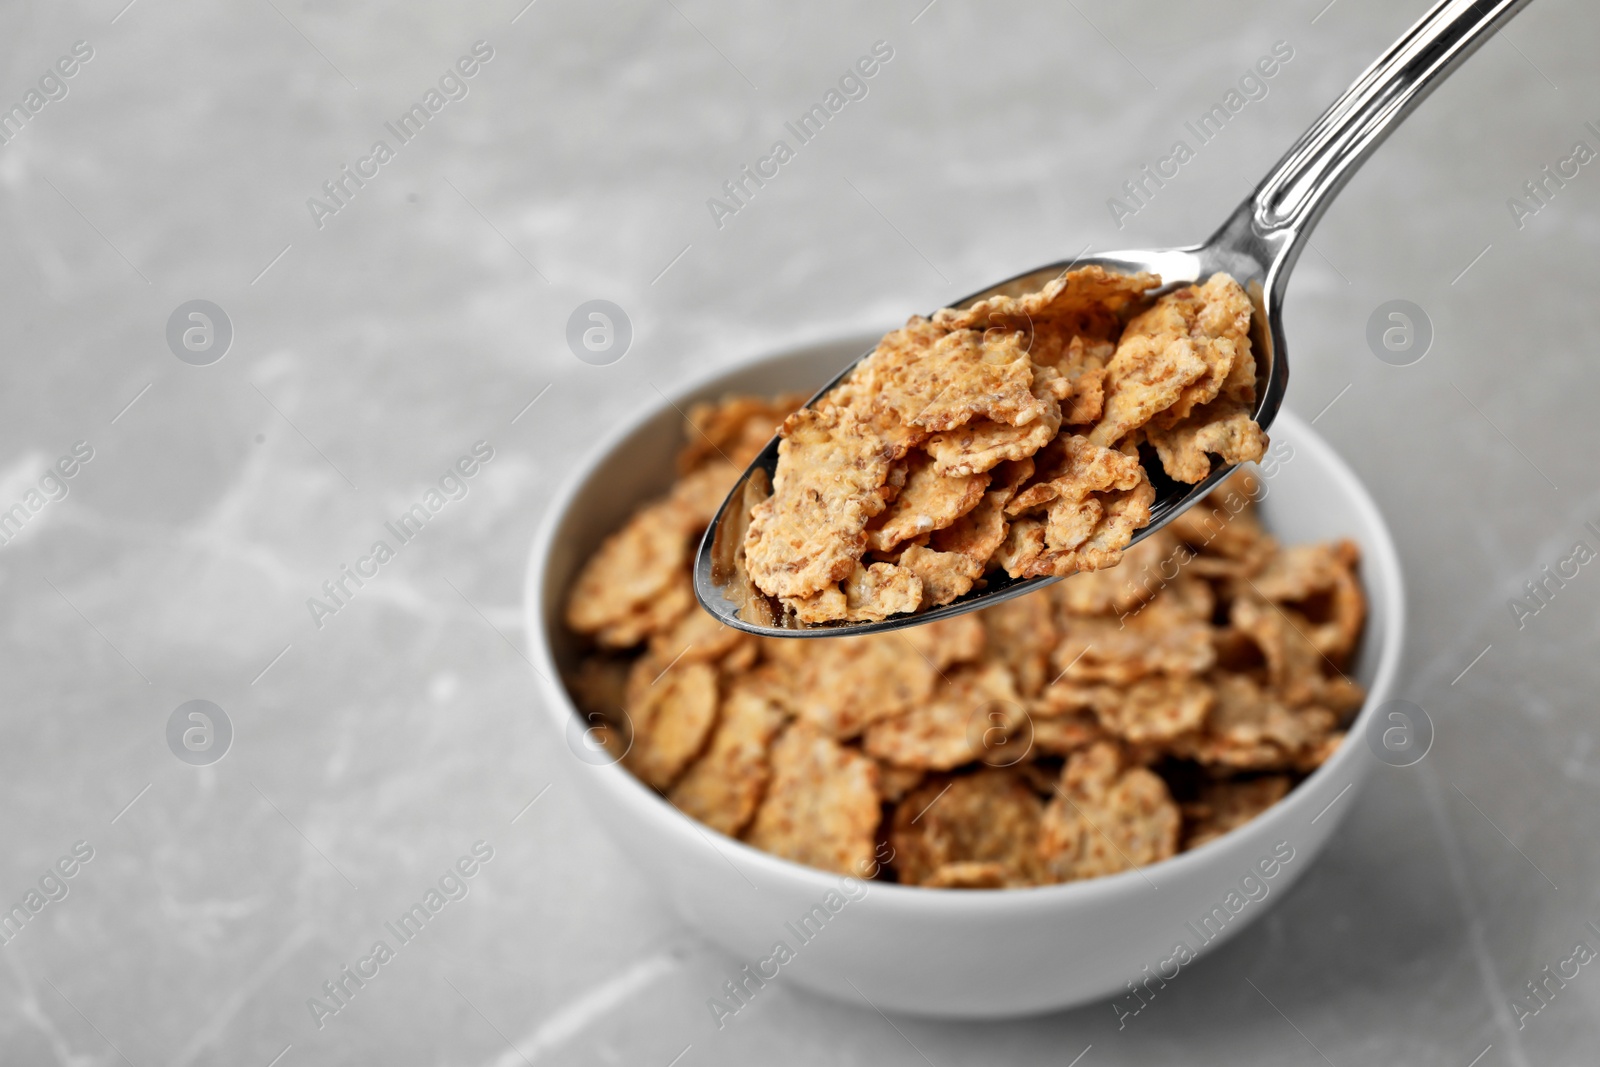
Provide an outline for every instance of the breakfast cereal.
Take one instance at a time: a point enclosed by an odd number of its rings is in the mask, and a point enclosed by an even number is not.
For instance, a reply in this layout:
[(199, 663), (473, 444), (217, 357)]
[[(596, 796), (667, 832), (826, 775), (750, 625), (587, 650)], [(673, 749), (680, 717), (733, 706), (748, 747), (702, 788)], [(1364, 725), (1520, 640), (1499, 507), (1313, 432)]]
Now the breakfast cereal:
[[(1140, 448), (1170, 477), (1193, 484), (1211, 473), (1214, 455), (1229, 465), (1261, 458), (1267, 440), (1251, 417), (1257, 369), (1250, 335), (1253, 307), (1248, 294), (1226, 273), (1149, 300), (1161, 280), (1150, 274), (1119, 275), (1091, 266), (1064, 272), (1037, 292), (1002, 294), (910, 322), (891, 333), (811, 409), (792, 415), (781, 426), (773, 496), (757, 505), (745, 535), (745, 561), (754, 590), (770, 599), (763, 614), (794, 626), (871, 622), (948, 604), (983, 586), (991, 568), (1015, 578), (1059, 577), (1116, 566), (1138, 531), (1149, 524), (1156, 495)], [(697, 431), (728, 421), (709, 412), (698, 415)]]
[[(759, 433), (785, 419), (796, 398), (734, 398), (693, 407), (676, 486), (636, 510), (575, 575), (564, 617), (581, 650), (566, 673), (568, 687), (599, 744), (679, 810), (710, 828), (797, 863), (936, 889), (1008, 889), (1117, 874), (1202, 845), (1262, 813), (1332, 754), (1365, 694), (1349, 677), (1366, 614), (1356, 546), (1346, 541), (1282, 547), (1262, 528), (1251, 503), (1262, 483), (1241, 471), (1173, 523), (1123, 553), (1119, 567), (1082, 573), (983, 610), (895, 632), (801, 640), (756, 637), (726, 626), (689, 600), (692, 549), (737, 474), (730, 460), (760, 452)], [(1127, 523), (1148, 480), (1128, 449), (1101, 447), (1077, 433), (946, 485), (928, 480), (936, 461), (901, 445), (917, 436), (843, 412), (813, 416), (784, 443), (801, 453), (849, 452), (879, 475), (829, 484), (817, 466), (792, 473), (766, 521), (791, 524), (810, 555), (786, 573), (800, 584), (839, 570), (824, 586), (776, 600), (747, 586), (751, 610), (883, 613), (910, 595), (943, 597), (980, 579), (992, 559), (1020, 560), (1089, 547), (1107, 522)], [(1121, 322), (1073, 284), (1046, 301), (999, 297), (984, 313), (1005, 324), (1033, 313), (1031, 360), (1088, 368), (1085, 336), (1109, 346)], [(853, 535), (837, 523), (823, 539), (797, 519), (808, 492), (840, 492), (862, 504)], [(1090, 533), (1072, 550), (1052, 527), (1052, 509), (1099, 505)], [(1200, 389), (1179, 425), (1232, 396), (1216, 353), (1203, 357), (1220, 390)], [(731, 580), (751, 542), (737, 534), (713, 545), (713, 567)], [(759, 471), (735, 503), (747, 513), (770, 497)], [(831, 437), (850, 418), (876, 445)], [(1082, 332), (1063, 342), (1053, 332), (1063, 320)], [(862, 542), (859, 557), (835, 550), (850, 537)]]

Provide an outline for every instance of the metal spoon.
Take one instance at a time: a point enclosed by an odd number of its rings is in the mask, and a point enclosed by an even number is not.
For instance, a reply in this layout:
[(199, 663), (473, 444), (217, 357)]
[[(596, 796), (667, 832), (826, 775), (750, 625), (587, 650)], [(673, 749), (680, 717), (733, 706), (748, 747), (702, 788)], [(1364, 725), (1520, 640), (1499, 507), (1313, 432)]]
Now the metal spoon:
[[(1288, 379), (1287, 347), (1282, 325), (1282, 305), (1288, 277), (1318, 219), (1340, 189), (1393, 128), (1450, 73), (1530, 0), (1440, 0), (1317, 119), (1214, 235), (1201, 245), (1177, 249), (1117, 251), (1040, 267), (973, 294), (953, 306), (961, 308), (1002, 290), (1013, 293), (1036, 291), (1063, 271), (1093, 264), (1121, 273), (1153, 272), (1162, 278), (1161, 293), (1227, 271), (1247, 289), (1256, 307), (1253, 342), (1258, 357), (1258, 424), (1268, 428), (1279, 410)], [(737, 513), (750, 477), (759, 467), (770, 477), (777, 464), (777, 439), (772, 440), (744, 474), (702, 540), (695, 564), (695, 590), (702, 605), (726, 624), (748, 632), (775, 637), (824, 637), (887, 631), (957, 615), (1041, 588), (1058, 578), (1011, 579), (990, 573), (985, 590), (972, 592), (943, 607), (880, 621), (790, 628), (740, 616), (741, 597), (728, 585), (728, 561), (734, 537), (743, 538), (743, 525)], [(1135, 535), (1135, 542), (1157, 530), (1204, 497), (1234, 469), (1223, 465), (1198, 484), (1177, 483), (1152, 472), (1158, 493), (1149, 524)], [(807, 402), (814, 405), (854, 368), (854, 363)]]

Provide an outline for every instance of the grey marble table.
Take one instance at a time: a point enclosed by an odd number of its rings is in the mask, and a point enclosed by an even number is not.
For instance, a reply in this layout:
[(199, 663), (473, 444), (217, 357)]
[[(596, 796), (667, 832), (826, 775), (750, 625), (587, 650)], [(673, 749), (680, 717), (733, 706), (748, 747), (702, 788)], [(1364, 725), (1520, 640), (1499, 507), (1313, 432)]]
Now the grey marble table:
[[(1525, 984), (1600, 939), (1596, 626), (1600, 568), (1563, 564), (1600, 519), (1597, 247), (1600, 243), (1600, 12), (1570, 0), (1537, 2), (1425, 104), (1342, 194), (1301, 265), (1286, 308), (1297, 360), (1289, 398), (1363, 475), (1394, 526), (1414, 609), (1401, 694), (1428, 710), (1438, 736), (1421, 764), (1379, 772), (1314, 870), (1276, 909), (1123, 1031), (1104, 1003), (1038, 1019), (979, 1025), (893, 1018), (782, 986), (720, 1033), (702, 1004), (730, 962), (676, 922), (576, 798), (577, 761), (544, 728), (519, 646), (522, 563), (553, 488), (611, 426), (681, 381), (803, 338), (881, 328), (1009, 272), (1094, 247), (1198, 239), (1336, 92), (1426, 7), (1423, 0), (818, 4), (695, 0), (377, 5), (293, 0), (69, 0), (0, 7), (0, 124), (4, 385), (0, 401), (0, 510), (20, 505), (0, 547), (0, 906), (37, 904), (0, 947), (0, 1063), (26, 1065), (674, 1063), (1556, 1065), (1594, 1062), (1600, 977), (1585, 967), (1533, 1015)], [(477, 846), (466, 893), (329, 1018), (306, 1007), (403, 909)], [(880, 40), (891, 53), (832, 120), (739, 203), (723, 191)], [(424, 529), (336, 602), (323, 592), (479, 441), (493, 451)], [(564, 336), (572, 310), (594, 298), (623, 307), (634, 332), (625, 358), (601, 367), (575, 359)], [(1375, 357), (1368, 319), (1397, 298), (1414, 302), (1432, 327), (1426, 358), (1401, 367)], [(232, 732), (225, 759), (178, 759), (191, 699), (221, 707)], [(1277, 47), (1288, 55), (1203, 146), (1187, 130)], [(1133, 200), (1123, 188), (1185, 139), (1196, 149), (1171, 180)], [(210, 329), (183, 305), (212, 302)]]

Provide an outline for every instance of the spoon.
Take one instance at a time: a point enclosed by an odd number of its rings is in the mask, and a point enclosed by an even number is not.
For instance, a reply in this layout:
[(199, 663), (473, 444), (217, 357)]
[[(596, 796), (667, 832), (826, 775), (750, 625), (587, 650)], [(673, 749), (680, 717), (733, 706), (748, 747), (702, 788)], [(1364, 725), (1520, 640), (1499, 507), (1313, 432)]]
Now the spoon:
[[(1530, 0), (1440, 0), (1348, 88), (1305, 132), (1225, 223), (1203, 244), (1178, 249), (1115, 251), (1042, 266), (967, 297), (953, 306), (961, 309), (998, 292), (1017, 294), (1036, 291), (1067, 270), (1096, 264), (1113, 273), (1152, 272), (1163, 281), (1151, 296), (1203, 281), (1219, 271), (1232, 275), (1252, 297), (1252, 340), (1258, 363), (1258, 404), (1253, 418), (1265, 430), (1279, 411), (1289, 372), (1281, 312), (1287, 280), (1313, 228), (1334, 197), (1383, 139), (1450, 73)], [(966, 613), (1040, 588), (1060, 578), (1009, 579), (1002, 571), (987, 575), (988, 585), (939, 608), (873, 622), (788, 627), (769, 613), (739, 611), (745, 599), (732, 579), (732, 550), (744, 536), (743, 510), (747, 484), (759, 469), (769, 480), (777, 465), (778, 442), (775, 437), (752, 463), (722, 506), (700, 544), (694, 568), (695, 591), (702, 605), (727, 626), (770, 637), (827, 637), (889, 631)], [(1182, 484), (1151, 471), (1157, 493), (1149, 524), (1134, 534), (1135, 544), (1202, 499), (1234, 470), (1222, 464), (1197, 485)], [(812, 406), (852, 371), (859, 358), (807, 402)]]

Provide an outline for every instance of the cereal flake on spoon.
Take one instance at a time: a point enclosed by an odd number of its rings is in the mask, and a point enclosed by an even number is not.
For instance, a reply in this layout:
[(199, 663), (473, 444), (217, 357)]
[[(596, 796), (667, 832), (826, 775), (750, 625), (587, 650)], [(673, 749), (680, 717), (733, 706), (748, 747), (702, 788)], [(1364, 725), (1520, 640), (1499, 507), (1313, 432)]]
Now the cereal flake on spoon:
[(990, 297), (962, 310), (946, 309), (892, 332), (832, 392), (784, 421), (770, 496), (753, 505), (743, 545), (743, 563), (754, 586), (800, 625), (876, 621), (947, 604), (983, 584), (985, 572), (1002, 570), (1011, 577), (1057, 577), (1114, 566), (1137, 531), (1149, 523), (1155, 492), (1139, 450), (1145, 444), (1169, 478), (1192, 485), (1211, 473), (1213, 454), (1230, 464), (1262, 458), (1267, 438), (1252, 419), (1257, 373), (1250, 337), (1252, 303), (1242, 287), (1226, 273), (1149, 300), (1161, 280), (1151, 273), (1115, 274), (1095, 265), (1063, 273), (1038, 292)]

